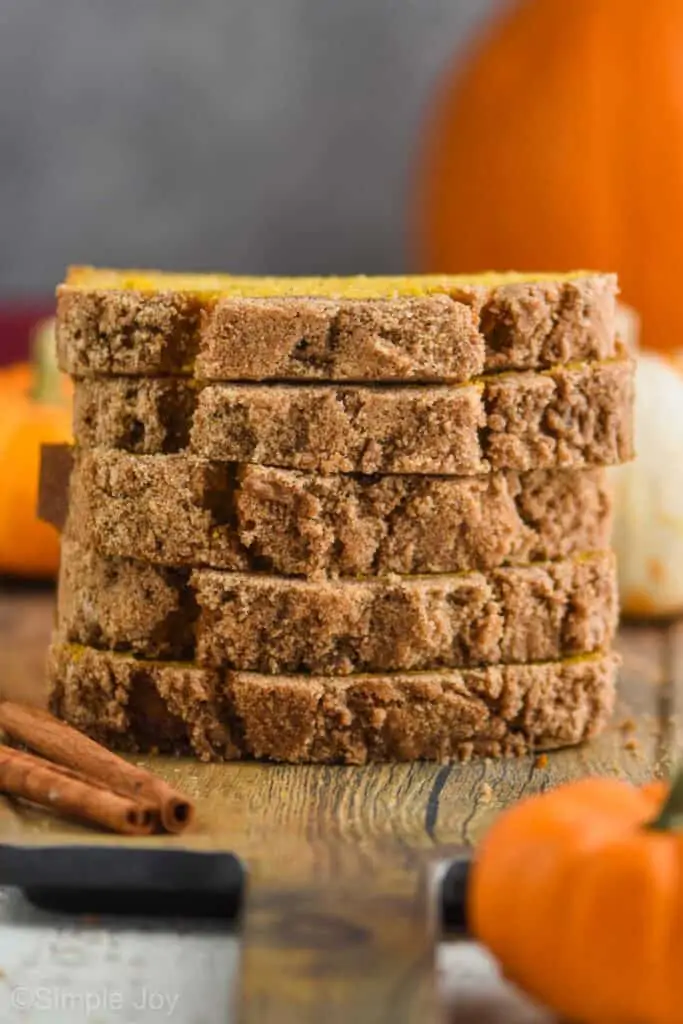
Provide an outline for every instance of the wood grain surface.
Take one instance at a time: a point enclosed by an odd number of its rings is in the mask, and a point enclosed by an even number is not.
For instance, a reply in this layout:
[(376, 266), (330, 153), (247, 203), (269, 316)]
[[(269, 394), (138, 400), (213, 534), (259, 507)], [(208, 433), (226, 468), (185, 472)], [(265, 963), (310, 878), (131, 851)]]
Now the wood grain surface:
[[(683, 719), (677, 714), (683, 685), (683, 624), (623, 628), (618, 642), (623, 658), (618, 708), (611, 729), (590, 745), (545, 756), (444, 766), (425, 764), (354, 767), (260, 765), (256, 764), (207, 765), (168, 759), (138, 759), (197, 799), (199, 812), (195, 830), (182, 841), (193, 846), (231, 849), (244, 858), (249, 870), (249, 889), (244, 923), (239, 1019), (247, 1024), (296, 1021), (421, 1022), (440, 1019), (434, 983), (433, 893), (428, 882), (435, 861), (477, 841), (501, 808), (521, 797), (585, 774), (617, 775), (637, 782), (669, 772), (683, 740)], [(38, 702), (44, 701), (42, 666), (53, 615), (53, 594), (49, 589), (5, 586), (0, 597), (0, 697)], [(111, 842), (111, 838), (5, 800), (0, 803), (0, 837), (4, 840)], [(161, 836), (152, 842), (172, 843), (178, 840)]]

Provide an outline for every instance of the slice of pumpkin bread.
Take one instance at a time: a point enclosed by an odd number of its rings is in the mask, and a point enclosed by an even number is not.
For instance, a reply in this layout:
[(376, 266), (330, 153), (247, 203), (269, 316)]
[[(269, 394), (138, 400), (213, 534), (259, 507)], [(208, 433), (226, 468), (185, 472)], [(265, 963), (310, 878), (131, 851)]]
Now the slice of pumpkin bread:
[(331, 581), (305, 580), (258, 574), (206, 570), (182, 571), (129, 560), (107, 558), (67, 541), (63, 548), (58, 601), (59, 629), (67, 641), (90, 646), (130, 651), (141, 657), (195, 660), (201, 665), (277, 674), (307, 672), (324, 674), (429, 669), (551, 660), (608, 648), (618, 619), (614, 556), (608, 552), (580, 556), (570, 561), (495, 569), (488, 573)]
[(86, 447), (102, 446), (140, 453), (169, 453), (187, 450), (210, 459), (252, 463), (321, 472), (408, 473), (470, 475), (505, 469), (528, 470), (616, 464), (632, 457), (633, 363), (628, 359), (486, 378), (476, 383), (451, 386), (415, 387), (244, 385), (210, 384), (200, 388), (171, 379), (117, 378), (78, 381), (75, 390), (74, 434), (77, 442)]
[(383, 673), (342, 677), (308, 676), (272, 676), (201, 668), (192, 663), (144, 662), (129, 656), (66, 644), (56, 639), (51, 649), (48, 664), (51, 708), (57, 715), (100, 741), (122, 750), (191, 754), (205, 761), (256, 758), (298, 763), (339, 763), (360, 764), (370, 761), (448, 760), (515, 754), (579, 743), (601, 732), (613, 709), (618, 658), (611, 654), (588, 655), (557, 662), (420, 673)]
[(196, 626), (196, 660), (202, 664), (268, 673), (348, 674), (358, 672), (417, 670), (556, 660), (567, 656), (607, 649), (613, 638), (617, 619), (617, 596), (614, 557), (608, 552), (564, 562), (498, 569), (485, 573), (350, 581), (307, 581), (205, 570), (193, 571), (190, 581), (199, 611)]
[(368, 381), (464, 381), (491, 370), (545, 368), (559, 363), (610, 358), (615, 354), (615, 276), (597, 274), (544, 275), (490, 274), (472, 277), (245, 278), (214, 275), (183, 275), (136, 271), (112, 271), (74, 267), (58, 290), (58, 346), (61, 368), (75, 376), (185, 374), (208, 380), (302, 379)]
[(474, 477), (396, 476), (326, 476), (258, 466), (214, 463), (191, 456), (138, 456), (111, 450), (77, 450), (70, 483), (70, 510), (65, 534), (104, 555), (121, 556), (174, 566), (193, 565), (239, 570), (258, 570), (311, 577), (459, 572), (470, 569), (487, 570), (503, 564), (562, 559), (578, 553), (607, 547), (610, 539), (611, 505), (606, 473), (602, 469), (496, 473)]

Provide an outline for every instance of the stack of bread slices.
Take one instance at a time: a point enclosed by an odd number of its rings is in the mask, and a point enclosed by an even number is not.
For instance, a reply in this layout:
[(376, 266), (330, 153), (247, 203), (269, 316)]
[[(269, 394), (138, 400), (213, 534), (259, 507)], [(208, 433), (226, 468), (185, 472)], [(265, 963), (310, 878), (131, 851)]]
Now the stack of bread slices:
[(75, 381), (74, 448), (63, 542), (57, 625), (48, 662), (53, 711), (115, 749), (184, 753), (203, 759), (259, 758), (293, 762), (447, 759), (541, 750), (584, 741), (604, 727), (613, 705), (617, 660), (611, 649), (618, 617), (614, 557), (609, 549), (610, 503), (605, 468), (632, 457), (632, 366), (615, 336), (615, 277), (606, 275), (298, 279), (203, 276), (73, 268), (58, 291), (59, 362)]

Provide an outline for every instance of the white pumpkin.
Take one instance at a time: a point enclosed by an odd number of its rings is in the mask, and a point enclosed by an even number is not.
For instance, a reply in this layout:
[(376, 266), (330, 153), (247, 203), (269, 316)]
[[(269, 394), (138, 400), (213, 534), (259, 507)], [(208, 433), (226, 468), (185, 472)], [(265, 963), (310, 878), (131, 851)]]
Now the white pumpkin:
[(615, 512), (613, 541), (618, 561), (622, 611), (626, 616), (657, 617), (683, 613), (683, 354), (679, 354), (679, 361), (649, 353), (636, 356), (635, 445), (637, 456), (635, 461), (614, 470), (614, 492)]

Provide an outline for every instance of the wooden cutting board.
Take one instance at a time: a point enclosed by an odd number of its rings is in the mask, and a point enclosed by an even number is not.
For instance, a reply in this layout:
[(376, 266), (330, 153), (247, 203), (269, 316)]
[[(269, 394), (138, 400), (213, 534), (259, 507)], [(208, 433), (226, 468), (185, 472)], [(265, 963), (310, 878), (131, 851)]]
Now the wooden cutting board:
[[(465, 765), (374, 765), (361, 768), (245, 764), (213, 765), (159, 758), (139, 759), (198, 801), (198, 824), (183, 844), (234, 850), (248, 866), (249, 884), (243, 928), (243, 949), (238, 1019), (249, 1024), (304, 1022), (425, 1022), (439, 1019), (434, 974), (433, 866), (440, 859), (476, 842), (501, 808), (525, 795), (585, 774), (615, 775), (641, 781), (668, 773), (680, 747), (682, 721), (675, 712), (683, 689), (683, 625), (623, 629), (618, 643), (624, 659), (619, 704), (613, 725), (603, 737), (583, 748), (556, 752), (546, 757), (480, 761)], [(6, 587), (0, 597), (0, 697), (36, 701), (43, 700), (43, 662), (53, 615), (53, 594), (44, 588)], [(112, 838), (4, 801), (0, 801), (0, 840), (112, 842)], [(175, 839), (160, 836), (151, 842), (174, 843)]]

